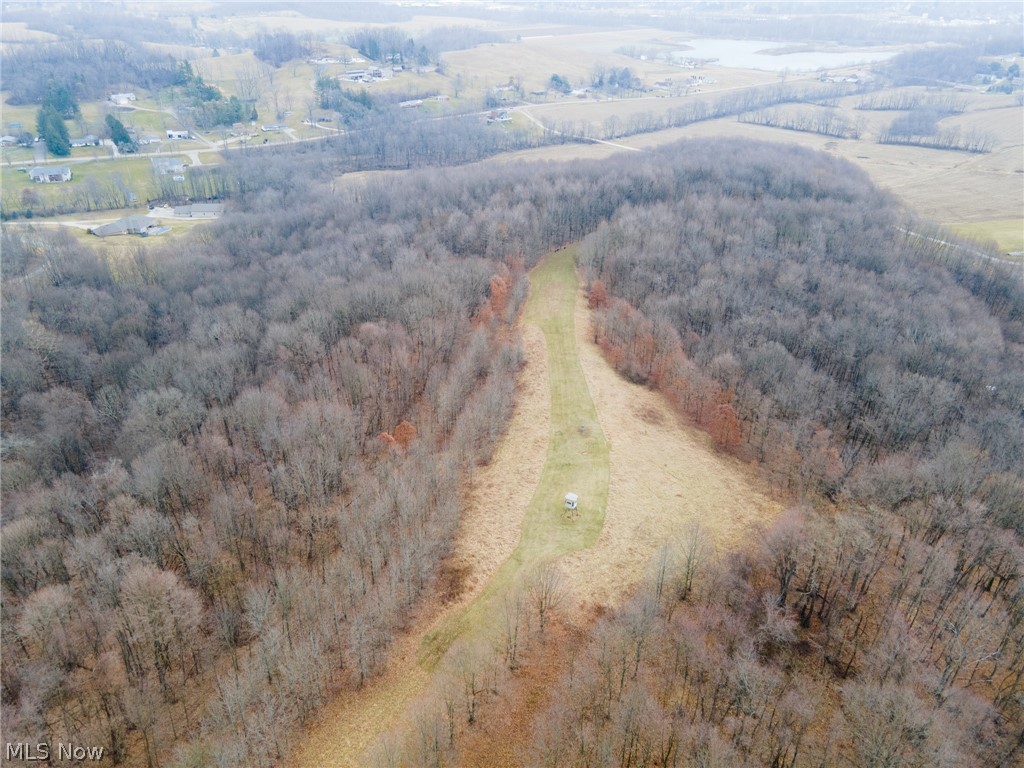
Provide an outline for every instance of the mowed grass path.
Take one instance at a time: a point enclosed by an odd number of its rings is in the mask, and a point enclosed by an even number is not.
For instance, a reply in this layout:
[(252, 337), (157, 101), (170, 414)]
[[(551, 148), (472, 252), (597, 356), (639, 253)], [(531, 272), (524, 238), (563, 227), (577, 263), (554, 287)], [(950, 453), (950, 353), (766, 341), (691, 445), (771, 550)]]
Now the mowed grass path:
[[(525, 321), (539, 327), (544, 334), (548, 356), (551, 396), (551, 431), (547, 457), (538, 485), (524, 516), (520, 543), (477, 598), (461, 612), (448, 617), (423, 637), (417, 660), (426, 667), (433, 669), (456, 640), (479, 641), (496, 640), (503, 626), (504, 599), (525, 588), (544, 566), (568, 553), (594, 546), (603, 526), (609, 486), (609, 446), (597, 418), (597, 413), (580, 364), (575, 338), (574, 309), (578, 287), (574, 265), (575, 245), (548, 254), (530, 274), (530, 293), (525, 310)], [(564, 494), (571, 491), (580, 495), (578, 515), (570, 519), (564, 508)], [(501, 497), (493, 499), (495, 505), (505, 503)]]

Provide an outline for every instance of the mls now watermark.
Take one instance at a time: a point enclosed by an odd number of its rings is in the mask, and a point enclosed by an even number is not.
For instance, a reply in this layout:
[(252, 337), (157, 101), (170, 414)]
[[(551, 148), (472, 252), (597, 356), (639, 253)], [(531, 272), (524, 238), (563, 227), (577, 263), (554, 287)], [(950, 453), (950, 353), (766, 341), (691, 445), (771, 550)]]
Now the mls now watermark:
[(5, 756), (7, 760), (20, 760), (28, 762), (38, 761), (44, 762), (52, 759), (57, 762), (66, 761), (73, 761), (80, 762), (101, 760), (104, 752), (104, 747), (84, 746), (67, 743), (58, 743), (55, 750), (49, 743), (36, 743), (20, 742), (6, 744)]

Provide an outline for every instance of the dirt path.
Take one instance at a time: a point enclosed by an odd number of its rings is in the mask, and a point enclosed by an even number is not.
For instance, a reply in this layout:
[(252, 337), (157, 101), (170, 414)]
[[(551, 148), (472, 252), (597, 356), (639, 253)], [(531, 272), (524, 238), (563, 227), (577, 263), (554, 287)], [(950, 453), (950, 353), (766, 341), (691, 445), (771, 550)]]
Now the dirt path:
[[(588, 337), (589, 319), (584, 297), (577, 287), (570, 249), (550, 255), (531, 275), (531, 292), (522, 330), (525, 359), (517, 405), (506, 434), (489, 465), (476, 474), (452, 564), (464, 570), (466, 589), (458, 601), (442, 609), (428, 605), (409, 633), (395, 643), (385, 672), (362, 691), (342, 695), (326, 709), (319, 724), (310, 730), (288, 764), (305, 768), (366, 765), (366, 752), (382, 734), (411, 725), (419, 697), (429, 691), (438, 662), (456, 639), (490, 640), (499, 632), (502, 599), (545, 563), (553, 560), (568, 579), (569, 611), (582, 621), (595, 606), (615, 606), (649, 573), (659, 548), (691, 520), (700, 520), (720, 547), (736, 546), (762, 522), (777, 515), (778, 506), (758, 492), (746, 467), (714, 453), (705, 434), (682, 425), (662, 396), (623, 380), (609, 367)], [(562, 494), (569, 489), (581, 494), (581, 517), (568, 521), (561, 508)]]

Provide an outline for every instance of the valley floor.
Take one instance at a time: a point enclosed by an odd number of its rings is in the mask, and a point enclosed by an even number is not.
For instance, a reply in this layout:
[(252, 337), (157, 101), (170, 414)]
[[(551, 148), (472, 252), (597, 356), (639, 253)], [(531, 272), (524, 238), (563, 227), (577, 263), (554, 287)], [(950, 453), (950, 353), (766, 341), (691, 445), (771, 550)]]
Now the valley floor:
[[(660, 547), (698, 520), (719, 548), (756, 540), (759, 527), (779, 514), (779, 506), (759, 491), (748, 468), (714, 452), (706, 435), (681, 423), (662, 395), (626, 381), (611, 369), (592, 340), (586, 300), (576, 281), (572, 247), (548, 255), (531, 275), (531, 290), (521, 331), (526, 363), (521, 375), (516, 410), (493, 460), (476, 476), (450, 570), (462, 581), (462, 594), (444, 606), (439, 597), (425, 607), (408, 632), (392, 646), (382, 674), (360, 691), (338, 695), (287, 762), (295, 767), (365, 766), (368, 751), (385, 733), (400, 733), (412, 724), (420, 697), (427, 696), (441, 676), (441, 659), (455, 643), (498, 644), (504, 596), (517, 591), (542, 566), (553, 563), (564, 576), (566, 596), (560, 611), (570, 633), (585, 627), (595, 614), (620, 603), (652, 570)], [(484, 739), (482, 747), (498, 751), (473, 758), (494, 765), (513, 759), (515, 745)], [(562, 494), (570, 488), (581, 493), (581, 514), (570, 520), (561, 509)], [(482, 744), (466, 745), (476, 753)], [(530, 706), (528, 696), (518, 706)]]

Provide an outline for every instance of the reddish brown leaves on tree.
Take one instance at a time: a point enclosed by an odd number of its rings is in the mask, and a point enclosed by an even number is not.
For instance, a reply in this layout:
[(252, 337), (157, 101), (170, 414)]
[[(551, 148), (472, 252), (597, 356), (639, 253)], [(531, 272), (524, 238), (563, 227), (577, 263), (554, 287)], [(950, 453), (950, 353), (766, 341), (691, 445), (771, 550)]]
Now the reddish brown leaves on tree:
[(414, 426), (405, 419), (396, 426), (393, 439), (403, 450), (407, 449), (416, 436), (417, 432)]
[(731, 450), (739, 445), (741, 436), (738, 416), (733, 408), (725, 402), (713, 409), (709, 431), (712, 437), (721, 448)]
[(496, 275), (490, 278), (490, 296), (489, 300), (491, 311), (495, 317), (501, 318), (507, 308), (509, 291), (510, 286), (507, 277)]
[(393, 434), (386, 431), (380, 433), (378, 437), (385, 447), (393, 451), (401, 450), (403, 453), (417, 436), (417, 430), (409, 421), (403, 420), (394, 429)]

